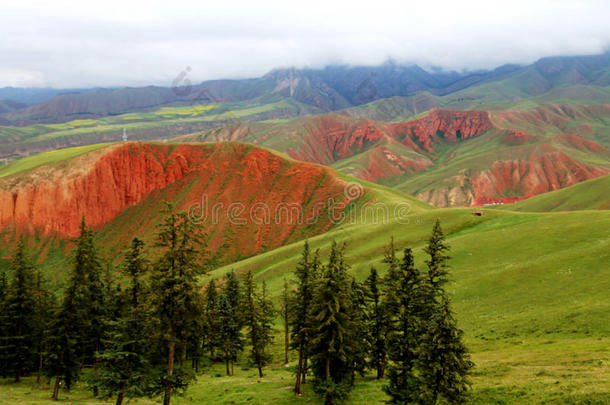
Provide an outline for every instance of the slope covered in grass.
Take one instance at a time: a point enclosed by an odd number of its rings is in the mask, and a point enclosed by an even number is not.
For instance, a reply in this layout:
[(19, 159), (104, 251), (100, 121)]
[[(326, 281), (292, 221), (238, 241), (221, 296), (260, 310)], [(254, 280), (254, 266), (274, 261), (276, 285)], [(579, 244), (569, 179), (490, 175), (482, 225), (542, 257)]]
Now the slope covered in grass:
[[(610, 397), (607, 366), (610, 356), (606, 350), (610, 342), (610, 325), (608, 318), (610, 303), (607, 292), (610, 287), (610, 212), (526, 213), (485, 209), (483, 217), (473, 216), (468, 209), (443, 209), (423, 212), (412, 216), (410, 224), (386, 223), (349, 224), (310, 239), (310, 246), (319, 249), (324, 258), (333, 239), (347, 243), (347, 260), (352, 266), (352, 273), (360, 280), (365, 278), (371, 265), (385, 273), (382, 261), (384, 246), (393, 234), (398, 248), (414, 247), (417, 266), (425, 269), (423, 248), (434, 220), (440, 217), (451, 246), (451, 291), (454, 309), (465, 334), (475, 362), (473, 403), (483, 404), (496, 403), (512, 404), (531, 403), (605, 403)], [(280, 294), (284, 277), (292, 279), (292, 271), (298, 261), (302, 244), (297, 243), (215, 270), (208, 277), (219, 277), (231, 268), (242, 274), (248, 270), (254, 271), (258, 280), (265, 280), (276, 295)], [(381, 394), (371, 394), (354, 403), (368, 403), (386, 398)]]
[(10, 164), (0, 168), (0, 177), (6, 177), (30, 170), (43, 165), (46, 165), (62, 161), (92, 151), (108, 146), (111, 143), (99, 143), (78, 147), (60, 149), (38, 154), (21, 159)]
[(503, 209), (518, 211), (531, 212), (567, 211), (582, 210), (610, 210), (610, 176), (604, 176), (599, 178), (583, 182), (564, 189), (554, 191), (536, 196), (517, 203), (504, 206)]

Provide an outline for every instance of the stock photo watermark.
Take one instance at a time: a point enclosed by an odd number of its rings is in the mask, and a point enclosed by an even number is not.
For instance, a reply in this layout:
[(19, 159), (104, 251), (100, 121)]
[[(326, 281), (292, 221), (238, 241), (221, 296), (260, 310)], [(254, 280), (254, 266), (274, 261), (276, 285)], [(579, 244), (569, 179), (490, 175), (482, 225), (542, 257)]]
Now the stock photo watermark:
[(227, 222), (233, 225), (279, 225), (283, 224), (294, 225), (313, 225), (319, 223), (330, 223), (334, 225), (347, 224), (383, 224), (396, 223), (403, 224), (420, 223), (420, 219), (413, 216), (411, 203), (403, 202), (391, 205), (378, 201), (362, 202), (358, 200), (366, 194), (364, 189), (359, 183), (346, 183), (341, 197), (333, 197), (311, 204), (281, 202), (276, 204), (261, 202), (247, 204), (238, 201), (229, 203), (219, 202), (211, 204), (207, 194), (203, 194), (200, 201), (193, 204), (187, 209), (189, 220), (195, 223), (213, 225)]

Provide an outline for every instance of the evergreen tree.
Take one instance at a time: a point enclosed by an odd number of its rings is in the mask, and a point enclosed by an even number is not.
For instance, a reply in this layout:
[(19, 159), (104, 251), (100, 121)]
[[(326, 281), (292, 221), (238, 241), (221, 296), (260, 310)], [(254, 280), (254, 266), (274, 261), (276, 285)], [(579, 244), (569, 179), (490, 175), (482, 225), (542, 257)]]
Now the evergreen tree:
[(205, 349), (209, 351), (211, 360), (215, 360), (215, 351), (219, 344), (219, 333), (220, 324), (219, 326), (218, 308), (219, 304), (215, 281), (212, 279), (208, 284), (205, 291), (205, 304), (204, 327), (204, 331), (203, 336), (204, 340), (203, 345)]
[(347, 275), (347, 267), (343, 258), (343, 248), (339, 248), (333, 241), (328, 264), (324, 268), (323, 273), (317, 282), (310, 312), (312, 321), (309, 331), (312, 337), (310, 345), (310, 351), (314, 381), (314, 391), (323, 396), (326, 405), (334, 404), (346, 398), (351, 386), (353, 360), (354, 354), (358, 347), (355, 341), (357, 335), (356, 326), (349, 315), (352, 308), (350, 288), (350, 281)]
[(430, 299), (435, 298), (439, 298), (443, 293), (444, 286), (447, 282), (448, 266), (447, 262), (450, 258), (446, 253), (451, 249), (446, 242), (445, 237), (440, 224), (440, 220), (437, 219), (433, 227), (432, 233), (429, 239), (428, 244), (423, 251), (428, 254), (429, 258), (426, 262), (428, 269), (427, 277), (428, 285), (431, 289), (428, 293)]
[(35, 333), (36, 329), (36, 304), (34, 294), (34, 284), (33, 265), (27, 254), (23, 239), (19, 239), (10, 267), (13, 275), (5, 300), (3, 318), (3, 335), (0, 343), (1, 349), (4, 354), (4, 373), (14, 376), (16, 382), (20, 381), (21, 376), (33, 369), (36, 357)]
[(355, 382), (355, 376), (357, 372), (362, 376), (364, 375), (368, 365), (367, 356), (370, 352), (368, 330), (366, 326), (366, 292), (364, 286), (352, 277), (350, 291), (351, 307), (349, 313), (350, 318), (354, 326), (355, 335), (354, 342), (354, 348), (350, 358), (352, 372), (351, 377), (351, 385), (353, 386)]
[(104, 351), (99, 354), (100, 369), (99, 378), (99, 385), (105, 398), (117, 395), (116, 405), (121, 405), (125, 397), (135, 397), (144, 395), (147, 382), (147, 374), (149, 366), (146, 357), (146, 351), (148, 332), (147, 326), (146, 295), (146, 288), (142, 279), (147, 271), (147, 263), (143, 256), (144, 242), (134, 237), (121, 269), (128, 278), (129, 286), (124, 292), (117, 288), (113, 308), (113, 320), (107, 322), (107, 331), (104, 337)]
[(71, 388), (72, 384), (78, 380), (80, 373), (79, 338), (83, 333), (80, 327), (83, 323), (81, 308), (76, 306), (77, 300), (75, 296), (79, 291), (70, 284), (65, 293), (61, 306), (54, 311), (47, 339), (45, 345), (48, 351), (47, 358), (47, 365), (45, 369), (48, 377), (54, 379), (52, 399), (57, 400), (62, 381), (67, 390)]
[(237, 359), (238, 354), (243, 350), (243, 337), (241, 332), (243, 325), (243, 319), (241, 303), (241, 289), (239, 281), (233, 271), (226, 275), (226, 283), (219, 300), (220, 339), (223, 351), (223, 356), (226, 367), (226, 374), (231, 376), (234, 375), (234, 363)]
[(295, 395), (300, 395), (301, 391), (301, 384), (304, 383), (307, 370), (307, 361), (312, 332), (310, 322), (310, 307), (312, 302), (314, 289), (319, 266), (318, 253), (311, 255), (308, 242), (305, 241), (301, 258), (295, 270), (297, 285), (291, 316), (290, 315), (291, 331), (290, 337), (291, 343), (291, 347), (297, 351), (298, 355), (298, 359), (296, 371)]
[(426, 262), (428, 269), (427, 275), (422, 285), (422, 306), (421, 315), (422, 321), (420, 330), (421, 338), (418, 363), (419, 369), (420, 398), (422, 403), (426, 405), (434, 405), (440, 400), (449, 403), (464, 403), (469, 384), (468, 374), (473, 365), (469, 358), (468, 352), (462, 341), (462, 331), (457, 327), (457, 323), (451, 312), (449, 299), (443, 287), (447, 282), (449, 251), (439, 220), (436, 220), (428, 244), (424, 250), (430, 256)]
[(7, 368), (5, 363), (6, 359), (6, 353), (2, 345), (1, 339), (5, 334), (5, 325), (6, 321), (3, 314), (7, 313), (6, 312), (5, 307), (6, 296), (8, 293), (8, 284), (6, 274), (3, 270), (0, 270), (0, 377), (7, 377), (6, 372)]
[(177, 389), (186, 387), (193, 376), (184, 370), (175, 367), (177, 347), (184, 347), (188, 339), (195, 330), (197, 323), (203, 316), (203, 303), (198, 292), (197, 277), (203, 273), (203, 236), (194, 223), (189, 220), (186, 212), (173, 212), (173, 206), (166, 202), (165, 216), (158, 229), (156, 247), (160, 249), (161, 255), (153, 264), (151, 277), (152, 283), (151, 301), (153, 305), (153, 315), (157, 322), (157, 336), (161, 343), (167, 350), (165, 357), (164, 375), (158, 388), (162, 388), (164, 395), (164, 405), (169, 405), (172, 391)]
[(388, 350), (388, 355), (390, 362), (388, 369), (389, 384), (382, 389), (391, 397), (390, 403), (401, 404), (418, 403), (420, 394), (417, 370), (420, 342), (420, 336), (422, 329), (422, 301), (421, 297), (422, 281), (419, 271), (415, 267), (411, 249), (405, 249), (403, 259), (399, 269), (399, 281), (392, 293), (397, 297), (396, 320), (389, 335)]
[(381, 280), (375, 268), (371, 268), (370, 273), (365, 282), (367, 313), (366, 317), (368, 333), (368, 342), (370, 350), (370, 356), (369, 367), (375, 370), (377, 379), (384, 378), (387, 361), (387, 344), (386, 340), (387, 330), (387, 312), (382, 304)]
[[(97, 395), (97, 386), (94, 381), (97, 376), (97, 354), (100, 349), (103, 326), (104, 311), (102, 273), (102, 269), (94, 242), (93, 231), (86, 226), (85, 216), (83, 216), (80, 227), (80, 233), (77, 239), (74, 253), (72, 270), (70, 274), (62, 308), (72, 308), (76, 312), (72, 314), (64, 314), (59, 317), (64, 321), (70, 320), (72, 324), (63, 326), (58, 329), (72, 334), (68, 337), (59, 340), (71, 345), (71, 360), (77, 361), (83, 365), (88, 364), (94, 366), (93, 393)], [(71, 377), (79, 377), (77, 373)]]
[(264, 280), (262, 283), (261, 292), (257, 297), (257, 313), (258, 333), (259, 335), (257, 344), (259, 353), (257, 356), (260, 362), (258, 364), (259, 372), (259, 376), (263, 378), (262, 367), (270, 362), (272, 358), (268, 350), (274, 339), (273, 334), (273, 322), (276, 312), (267, 291), (266, 284)]
[(269, 330), (264, 330), (270, 322), (266, 319), (263, 312), (263, 308), (260, 304), (267, 306), (267, 302), (261, 301), (256, 291), (256, 286), (254, 282), (252, 271), (247, 271), (244, 281), (244, 292), (243, 296), (244, 300), (243, 307), (245, 324), (252, 348), (251, 353), (251, 360), (258, 367), (259, 377), (263, 377), (262, 367), (267, 363), (268, 359), (265, 353), (265, 347), (268, 343), (269, 335)]
[[(400, 300), (397, 294), (396, 288), (399, 284), (401, 280), (400, 263), (399, 259), (396, 256), (396, 251), (393, 237), (391, 237), (389, 245), (385, 249), (385, 253), (383, 261), (389, 267), (383, 281), (385, 288), (385, 293), (383, 297), (383, 306), (388, 315), (387, 322), (387, 328), (386, 333), (391, 333), (392, 330), (396, 328), (397, 316), (398, 310), (400, 306)], [(389, 341), (389, 335), (385, 338)]]
[(458, 404), (466, 402), (466, 395), (470, 385), (468, 374), (473, 365), (469, 357), (468, 351), (462, 340), (463, 332), (457, 327), (457, 323), (451, 311), (448, 298), (444, 295), (427, 325), (426, 331), (423, 337), (419, 362), (420, 366), (421, 403), (427, 405), (434, 405), (440, 403)]
[(35, 309), (35, 327), (34, 340), (37, 353), (38, 363), (37, 384), (40, 384), (43, 371), (46, 348), (45, 343), (47, 339), (50, 322), (53, 314), (54, 302), (54, 297), (48, 290), (42, 272), (38, 268), (36, 275), (34, 291)]
[(281, 308), (280, 312), (282, 320), (284, 333), (284, 363), (285, 365), (289, 363), (290, 336), (290, 303), (291, 299), (288, 282), (286, 278), (284, 278), (284, 282), (282, 294), (281, 299)]

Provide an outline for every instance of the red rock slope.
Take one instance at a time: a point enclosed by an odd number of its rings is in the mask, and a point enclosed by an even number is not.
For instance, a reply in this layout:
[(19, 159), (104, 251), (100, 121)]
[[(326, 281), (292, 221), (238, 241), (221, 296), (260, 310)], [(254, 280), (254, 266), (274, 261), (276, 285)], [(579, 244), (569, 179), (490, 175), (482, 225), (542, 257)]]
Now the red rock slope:
[[(129, 143), (105, 148), (53, 166), (45, 166), (26, 173), (0, 180), (0, 227), (66, 237), (76, 236), (81, 215), (85, 215), (89, 224), (102, 232), (116, 232), (118, 240), (128, 240), (135, 233), (151, 233), (159, 219), (158, 210), (165, 199), (174, 201), (180, 209), (190, 210), (194, 220), (202, 220), (210, 237), (210, 246), (217, 249), (231, 240), (232, 257), (254, 254), (328, 229), (332, 224), (326, 212), (317, 215), (313, 212), (333, 197), (337, 203), (346, 198), (343, 194), (345, 182), (339, 179), (332, 170), (321, 166), (287, 160), (271, 152), (248, 145), (231, 143), (213, 145)], [(296, 206), (301, 208), (301, 218), (287, 212)], [(202, 200), (206, 203), (207, 218), (203, 221)]]

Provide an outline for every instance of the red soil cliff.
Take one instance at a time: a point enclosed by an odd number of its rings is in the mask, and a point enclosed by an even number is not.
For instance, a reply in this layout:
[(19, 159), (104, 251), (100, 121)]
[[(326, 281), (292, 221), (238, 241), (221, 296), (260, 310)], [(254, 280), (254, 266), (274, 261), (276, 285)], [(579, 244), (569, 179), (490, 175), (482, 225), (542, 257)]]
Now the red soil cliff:
[[(164, 199), (174, 201), (179, 209), (190, 210), (194, 220), (201, 220), (208, 234), (210, 247), (218, 249), (230, 239), (242, 241), (233, 244), (228, 253), (233, 258), (257, 253), (298, 239), (325, 231), (333, 224), (326, 211), (320, 210), (332, 197), (336, 203), (345, 200), (343, 192), (346, 183), (325, 167), (286, 160), (269, 151), (243, 144), (223, 144), (213, 145), (128, 143), (110, 147), (62, 163), (61, 167), (47, 166), (0, 181), (0, 228), (11, 226), (18, 230), (72, 237), (77, 234), (81, 215), (85, 215), (89, 225), (104, 232), (107, 226), (122, 234), (117, 238), (126, 241), (138, 232), (151, 233), (159, 219), (158, 211)], [(300, 207), (301, 219), (297, 214), (291, 207)], [(119, 215), (129, 208), (129, 215)]]

